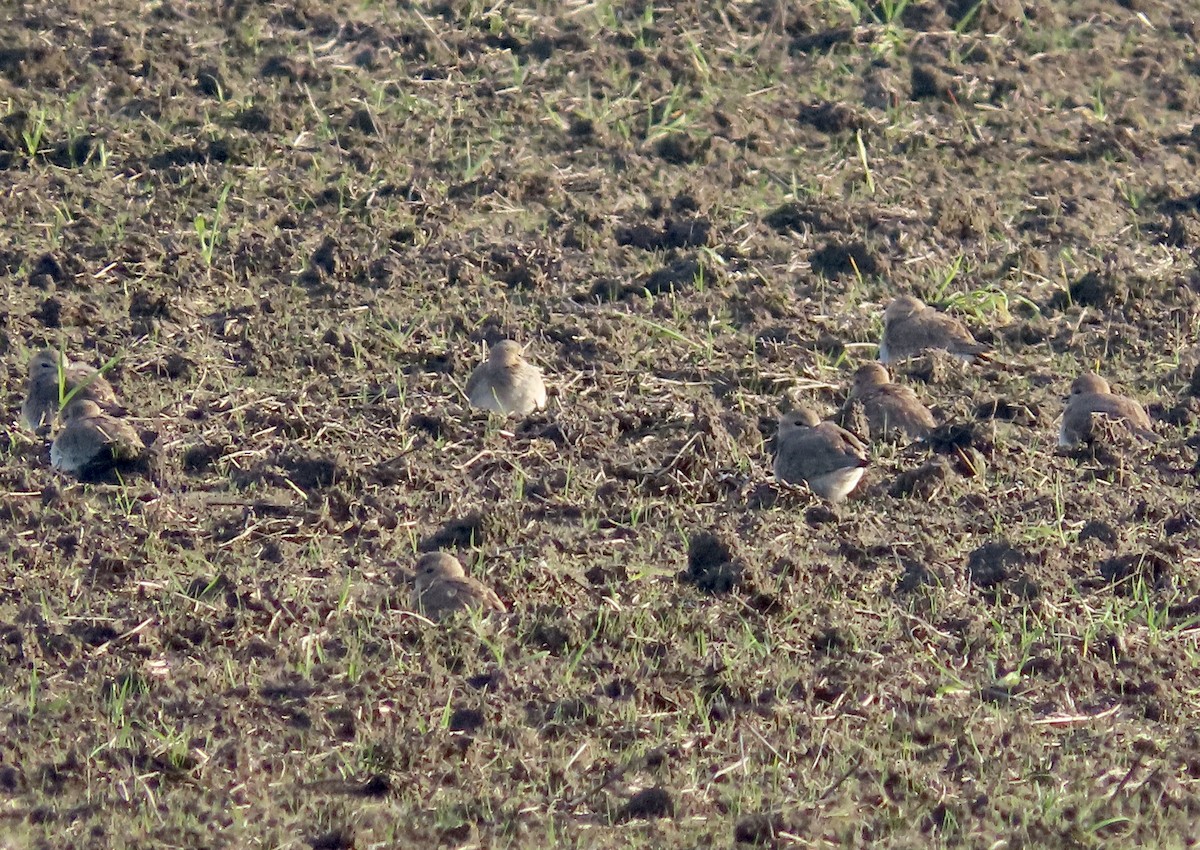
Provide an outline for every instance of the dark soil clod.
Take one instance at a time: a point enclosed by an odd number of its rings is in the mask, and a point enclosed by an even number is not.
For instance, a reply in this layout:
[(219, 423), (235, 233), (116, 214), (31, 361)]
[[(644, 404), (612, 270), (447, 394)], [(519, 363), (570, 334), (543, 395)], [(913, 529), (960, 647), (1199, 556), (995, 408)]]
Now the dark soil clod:
[(1102, 579), (1114, 586), (1117, 592), (1129, 596), (1142, 592), (1138, 585), (1142, 584), (1157, 589), (1163, 589), (1170, 585), (1175, 568), (1171, 559), (1164, 552), (1152, 550), (1143, 553), (1115, 556), (1105, 560), (1099, 564), (1098, 571)]
[(1005, 398), (994, 398), (977, 405), (975, 415), (978, 419), (996, 419), (1010, 422), (1027, 427), (1032, 427), (1040, 421), (1040, 411), (1037, 406), (1024, 403)]
[(864, 130), (872, 124), (868, 117), (849, 105), (841, 103), (820, 102), (802, 108), (799, 114), (799, 121), (803, 124), (807, 124), (824, 133), (838, 133), (853, 130)]
[(360, 787), (357, 792), (359, 796), (370, 798), (382, 798), (387, 796), (391, 793), (392, 787), (391, 783), (386, 776), (375, 774), (365, 781)]
[(356, 847), (354, 830), (350, 828), (343, 828), (329, 831), (312, 838), (308, 842), (312, 850), (352, 850)]
[(929, 435), (928, 444), (934, 452), (951, 456), (952, 458), (960, 456), (965, 452), (972, 450), (985, 454), (990, 454), (993, 448), (991, 441), (984, 436), (985, 428), (972, 422), (959, 422), (951, 421), (938, 426)]
[(958, 95), (956, 86), (953, 77), (932, 64), (919, 64), (915, 63), (912, 68), (911, 75), (911, 96), (913, 100), (928, 99), (937, 99), (949, 101), (956, 100)]
[(214, 577), (200, 576), (193, 579), (188, 585), (184, 592), (187, 597), (195, 600), (208, 601), (226, 593), (232, 586), (229, 578), (222, 573)]
[(815, 505), (808, 507), (805, 511), (805, 521), (811, 526), (819, 526), (839, 523), (839, 518), (838, 513), (831, 507), (824, 505)]
[(1017, 576), (1017, 568), (1026, 563), (1027, 557), (1025, 553), (1003, 541), (994, 541), (985, 544), (970, 553), (967, 566), (970, 579), (974, 584), (982, 589), (989, 590)]
[(654, 819), (675, 816), (675, 804), (671, 795), (666, 789), (659, 787), (652, 787), (635, 793), (618, 812), (615, 820), (621, 822), (637, 819)]
[(381, 131), (376, 119), (371, 110), (365, 108), (361, 108), (352, 113), (346, 124), (349, 129), (356, 130), (365, 135), (371, 136), (378, 135)]
[(1122, 290), (1115, 280), (1104, 277), (1099, 273), (1092, 271), (1071, 283), (1066, 291), (1060, 291), (1049, 301), (1052, 309), (1061, 310), (1072, 304), (1082, 307), (1104, 308), (1124, 298)]
[(298, 456), (281, 461), (292, 482), (304, 490), (329, 488), (343, 476), (341, 464), (333, 458), (316, 456)]
[(448, 725), (449, 730), (453, 732), (474, 732), (484, 726), (485, 720), (483, 713), (477, 709), (465, 708), (459, 708), (453, 710), (449, 718)]
[(676, 165), (686, 165), (704, 161), (707, 157), (711, 144), (711, 138), (695, 139), (689, 136), (681, 134), (673, 134), (665, 137), (657, 143), (656, 150), (659, 156), (667, 162)]
[(211, 467), (224, 453), (224, 446), (202, 443), (191, 446), (184, 450), (182, 457), (182, 466), (185, 471), (191, 473), (201, 472)]
[(864, 242), (856, 241), (847, 243), (827, 243), (813, 254), (810, 260), (814, 272), (832, 279), (860, 276), (871, 276), (881, 273), (881, 263), (878, 257)]
[(954, 474), (950, 464), (945, 458), (937, 457), (914, 469), (901, 472), (895, 478), (889, 488), (888, 493), (896, 498), (912, 497), (928, 499)]
[(464, 548), (481, 545), (484, 541), (484, 526), (482, 514), (474, 512), (465, 516), (449, 520), (438, 531), (421, 541), (418, 551), (431, 552), (443, 549)]
[(633, 292), (645, 291), (651, 295), (656, 296), (671, 292), (680, 291), (692, 288), (699, 277), (703, 274), (707, 274), (707, 268), (695, 259), (681, 259), (664, 268), (658, 270), (645, 277), (639, 286), (632, 287)]
[(782, 846), (786, 835), (795, 829), (781, 814), (769, 814), (763, 813), (746, 816), (738, 820), (734, 828), (734, 840), (736, 844), (747, 844), (755, 846), (772, 847)]
[[(0, 10), (0, 353), (5, 423), (0, 429), (0, 788), (8, 846), (723, 847), (1175, 846), (1197, 833), (1200, 732), (1194, 640), (1200, 608), (1200, 70), (1196, 0), (753, 0), (736, 3), (364, 2), (360, 0), (9, 2)], [(64, 428), (22, 402), (45, 347), (107, 374), (128, 424), (152, 445), (144, 464), (80, 479), (53, 468), (50, 443)], [(908, 294), (959, 320), (996, 354), (982, 363), (928, 350), (887, 367), (942, 423), (926, 441), (866, 432), (863, 400), (848, 401), (858, 367), (879, 356), (886, 304)], [(803, 404), (869, 438), (871, 462), (848, 500), (834, 506), (772, 474), (779, 412)], [(547, 406), (524, 417), (473, 411), (464, 389), (485, 351), (511, 337), (546, 375)], [(1079, 448), (1058, 447), (1065, 394), (1081, 371), (1097, 372), (1147, 409), (1158, 441), (1151, 447), (1104, 422)], [(451, 553), (510, 610), (435, 621), (414, 598), (416, 561), (434, 549)]]
[(943, 585), (943, 578), (939, 571), (919, 562), (911, 560), (903, 561), (904, 571), (894, 585), (895, 592), (901, 594), (910, 594), (926, 587), (937, 587)]
[(1079, 532), (1077, 541), (1081, 544), (1091, 540), (1096, 540), (1110, 547), (1116, 547), (1118, 542), (1117, 530), (1109, 523), (1102, 520), (1089, 520)]
[(680, 580), (694, 585), (704, 592), (719, 594), (731, 592), (741, 581), (745, 567), (734, 555), (730, 547), (716, 535), (709, 532), (701, 532), (691, 538), (688, 550), (688, 566), (685, 572), (680, 573)]

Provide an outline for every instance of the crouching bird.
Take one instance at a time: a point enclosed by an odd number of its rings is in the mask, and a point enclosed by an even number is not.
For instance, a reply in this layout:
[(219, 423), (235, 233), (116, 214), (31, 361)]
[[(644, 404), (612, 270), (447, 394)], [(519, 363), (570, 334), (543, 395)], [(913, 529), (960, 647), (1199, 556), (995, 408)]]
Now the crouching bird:
[(117, 406), (117, 399), (112, 387), (99, 371), (84, 364), (71, 363), (61, 352), (45, 348), (33, 356), (30, 362), (27, 396), (21, 407), (21, 420), (26, 427), (41, 435), (49, 431), (63, 400), (80, 398), (93, 400), (102, 408), (111, 410)]
[(968, 329), (957, 319), (933, 308), (913, 296), (898, 296), (887, 305), (884, 315), (884, 329), (879, 346), (879, 360), (885, 364), (891, 364), (929, 351), (942, 350), (967, 362), (978, 363), (991, 359), (990, 347), (977, 341)]
[(456, 557), (443, 552), (433, 552), (425, 555), (418, 561), (410, 601), (412, 608), (430, 619), (439, 622), (459, 611), (478, 610), (484, 613), (492, 611), (503, 613), (508, 612), (506, 606), (493, 591), (481, 582), (467, 575), (462, 565)]
[(925, 440), (935, 425), (932, 414), (919, 400), (913, 390), (906, 386), (892, 383), (887, 369), (878, 363), (867, 363), (856, 371), (848, 401), (860, 403), (864, 408), (872, 438), (883, 439), (894, 431), (898, 431), (910, 439)]
[(546, 406), (547, 394), (542, 375), (539, 369), (524, 359), (521, 346), (512, 340), (502, 340), (491, 348), (488, 359), (476, 368), (468, 380), (465, 390), (468, 399), (473, 406), (507, 415), (513, 414), (524, 415)]
[(859, 482), (868, 463), (867, 447), (856, 436), (832, 422), (820, 420), (816, 413), (806, 408), (799, 408), (783, 415), (778, 422), (776, 453), (773, 469), (776, 478), (787, 483), (797, 484), (804, 483), (817, 495), (835, 504), (843, 501)]
[(1142, 405), (1133, 399), (1112, 393), (1110, 384), (1102, 377), (1091, 372), (1080, 375), (1073, 381), (1066, 402), (1059, 435), (1059, 447), (1070, 447), (1091, 439), (1094, 434), (1094, 425), (1097, 420), (1108, 420), (1124, 428), (1136, 438), (1145, 442), (1159, 442), (1160, 438), (1152, 429), (1152, 423)]
[(147, 449), (137, 431), (125, 420), (105, 413), (94, 400), (84, 397), (75, 397), (60, 411), (64, 426), (52, 443), (50, 453), (52, 467), (56, 469), (84, 480), (101, 477), (111, 471), (137, 467), (145, 460)]

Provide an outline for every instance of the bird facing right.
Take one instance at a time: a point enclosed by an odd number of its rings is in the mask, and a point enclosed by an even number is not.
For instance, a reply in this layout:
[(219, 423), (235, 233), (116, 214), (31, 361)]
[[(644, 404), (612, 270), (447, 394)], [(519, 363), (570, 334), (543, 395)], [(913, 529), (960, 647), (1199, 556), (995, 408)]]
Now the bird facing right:
[(466, 385), (466, 395), (473, 406), (506, 415), (515, 414), (524, 415), (546, 406), (547, 394), (540, 370), (524, 359), (521, 345), (511, 340), (503, 340), (491, 347), (488, 359), (474, 370)]
[(915, 297), (905, 295), (894, 298), (885, 308), (883, 333), (879, 347), (879, 360), (885, 364), (891, 364), (933, 350), (943, 350), (970, 363), (989, 359), (990, 347), (978, 342), (966, 327), (957, 319), (928, 306)]
[(932, 414), (919, 400), (913, 390), (906, 386), (892, 383), (887, 369), (878, 363), (872, 362), (862, 366), (856, 371), (849, 398), (850, 402), (858, 401), (863, 407), (872, 437), (876, 439), (882, 438), (894, 431), (898, 431), (911, 439), (926, 439), (935, 424)]
[(87, 365), (70, 363), (66, 356), (52, 349), (45, 349), (36, 353), (30, 361), (28, 391), (21, 409), (21, 420), (26, 427), (38, 434), (47, 433), (64, 399), (86, 398), (102, 406), (115, 406), (117, 402), (115, 394), (109, 382), (95, 369)]
[(843, 501), (859, 482), (868, 463), (866, 447), (856, 436), (832, 422), (822, 420), (812, 411), (806, 408), (798, 408), (781, 416), (778, 424), (776, 453), (773, 468), (776, 478), (787, 483), (797, 484), (804, 483), (817, 495), (835, 504)]
[(1152, 429), (1152, 424), (1144, 408), (1137, 402), (1130, 398), (1112, 393), (1110, 384), (1100, 376), (1089, 372), (1082, 374), (1073, 381), (1065, 406), (1059, 436), (1059, 447), (1071, 447), (1091, 438), (1093, 434), (1093, 419), (1099, 417), (1119, 423), (1140, 440), (1157, 443), (1160, 439)]
[(456, 557), (444, 552), (434, 552), (423, 555), (417, 564), (410, 600), (411, 608), (437, 623), (458, 611), (470, 610), (506, 612), (507, 608), (495, 593), (481, 582), (467, 575), (462, 565)]

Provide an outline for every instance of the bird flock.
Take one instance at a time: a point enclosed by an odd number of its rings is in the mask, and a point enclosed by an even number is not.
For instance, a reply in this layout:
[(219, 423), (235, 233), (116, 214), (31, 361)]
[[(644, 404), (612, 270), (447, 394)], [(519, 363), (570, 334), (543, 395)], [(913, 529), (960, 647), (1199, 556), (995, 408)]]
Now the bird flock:
[(50, 460), (53, 468), (80, 478), (89, 479), (114, 469), (132, 468), (145, 457), (146, 446), (135, 428), (125, 419), (112, 387), (96, 368), (81, 364), (73, 364), (64, 355), (52, 350), (43, 350), (34, 355), (30, 363), (28, 392), (21, 411), (22, 422), (38, 435), (44, 435), (52, 429), (56, 413), (63, 424), (50, 446)]
[[(144, 440), (128, 419), (111, 385), (95, 367), (70, 362), (62, 353), (48, 349), (37, 352), (30, 361), (28, 391), (21, 409), (21, 422), (41, 438), (53, 433), (49, 453), (52, 468), (85, 481), (118, 471), (135, 468), (149, 452)], [(927, 353), (942, 352), (971, 364), (989, 362), (993, 354), (958, 320), (908, 295), (896, 297), (885, 307), (878, 362), (869, 362), (856, 370), (846, 404), (861, 406), (870, 439), (877, 440), (897, 434), (914, 442), (928, 439), (936, 424), (933, 416), (910, 387), (893, 383), (887, 366)], [(823, 421), (812, 409), (802, 406), (784, 413), (778, 420), (773, 473), (779, 483), (803, 486), (822, 499), (835, 504), (844, 501), (861, 481), (869, 460), (868, 446), (861, 438), (832, 421)], [(546, 408), (547, 390), (541, 371), (525, 359), (521, 345), (504, 339), (491, 346), (488, 358), (471, 373), (463, 392), (472, 406), (505, 416), (524, 415)], [(1138, 401), (1112, 393), (1109, 383), (1099, 375), (1085, 372), (1073, 381), (1063, 412), (1057, 443), (1066, 448), (1094, 439), (1099, 423), (1144, 442), (1158, 442), (1149, 416)], [(488, 586), (468, 575), (459, 560), (446, 552), (431, 552), (417, 562), (410, 600), (413, 610), (437, 622), (459, 611), (506, 612), (506, 606)]]

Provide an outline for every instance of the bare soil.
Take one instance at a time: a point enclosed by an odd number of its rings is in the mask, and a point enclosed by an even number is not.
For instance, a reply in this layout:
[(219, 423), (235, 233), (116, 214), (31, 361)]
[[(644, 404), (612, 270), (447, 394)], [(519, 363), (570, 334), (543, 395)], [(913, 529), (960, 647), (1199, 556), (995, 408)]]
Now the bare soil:
[[(58, 1), (6, 9), (0, 51), (0, 339), (9, 422), (0, 435), (0, 848), (519, 846), (572, 847), (1185, 847), (1200, 839), (1200, 534), (1195, 497), (1200, 307), (1200, 15), (1189, 0), (641, 3), (108, 2)], [(863, 485), (835, 508), (771, 481), (771, 436), (778, 413), (802, 400), (834, 416), (857, 364), (874, 356), (883, 304), (911, 292), (961, 316), (997, 353), (997, 364), (971, 367), (932, 356), (898, 370), (944, 425), (927, 447), (877, 443)], [(108, 371), (137, 424), (156, 438), (157, 470), (114, 483), (76, 484), (50, 469), (47, 445), (16, 426), (30, 353), (49, 344)], [(1057, 417), (1072, 377), (1094, 368), (1147, 407), (1163, 442), (1057, 449)], [(460, 390), (489, 343), (518, 338), (552, 384), (547, 412), (508, 422), (468, 409)], [(510, 606), (509, 616), (430, 624), (408, 611), (408, 583), (418, 551), (451, 549)]]

